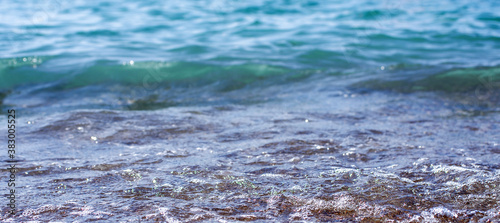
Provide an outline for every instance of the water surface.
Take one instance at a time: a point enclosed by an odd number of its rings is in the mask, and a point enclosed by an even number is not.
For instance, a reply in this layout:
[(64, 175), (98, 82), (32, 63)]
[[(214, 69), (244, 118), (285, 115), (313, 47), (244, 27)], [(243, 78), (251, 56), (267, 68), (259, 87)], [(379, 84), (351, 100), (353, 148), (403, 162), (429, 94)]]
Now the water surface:
[[(55, 1), (7, 3), (0, 5), (0, 106), (3, 113), (0, 122), (7, 122), (6, 109), (15, 109), (18, 114), (18, 213), (11, 217), (6, 206), (0, 206), (2, 221), (33, 221), (212, 222), (264, 221), (273, 222), (368, 222), (387, 221), (410, 222), (499, 222), (500, 144), (500, 93), (500, 5), (494, 1), (341, 1), (170, 1), (166, 3), (158, 1)], [(1, 179), (8, 180), (5, 161)]]

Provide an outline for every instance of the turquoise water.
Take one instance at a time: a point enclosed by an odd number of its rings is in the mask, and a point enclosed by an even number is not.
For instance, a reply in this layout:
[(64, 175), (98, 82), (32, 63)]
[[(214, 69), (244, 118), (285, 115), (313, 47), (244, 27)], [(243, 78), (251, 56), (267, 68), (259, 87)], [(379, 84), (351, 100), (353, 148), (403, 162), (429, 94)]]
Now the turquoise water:
[[(75, 221), (103, 221), (232, 222), (256, 220), (273, 222), (360, 221), (446, 222), (451, 221), (499, 221), (500, 99), (500, 4), (495, 1), (281, 1), (252, 0), (244, 2), (227, 0), (205, 1), (79, 1), (50, 0), (42, 2), (27, 1), (0, 4), (0, 105), (3, 115), (10, 108), (18, 112), (19, 210), (17, 216), (9, 216), (7, 207), (0, 206), (2, 220)], [(7, 180), (5, 169), (0, 178)]]

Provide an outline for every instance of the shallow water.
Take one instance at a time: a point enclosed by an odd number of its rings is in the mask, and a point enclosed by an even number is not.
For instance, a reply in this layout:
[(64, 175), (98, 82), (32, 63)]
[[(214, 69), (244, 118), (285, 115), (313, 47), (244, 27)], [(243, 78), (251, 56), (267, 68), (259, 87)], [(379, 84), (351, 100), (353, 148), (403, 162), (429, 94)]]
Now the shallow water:
[[(363, 1), (342, 2), (286, 1), (256, 1), (243, 3), (232, 1), (173, 1), (169, 3), (119, 1), (77, 2), (57, 1), (12, 3), (0, 5), (0, 91), (1, 123), (7, 123), (6, 109), (17, 109), (18, 211), (16, 216), (9, 215), (6, 205), (0, 206), (2, 222), (33, 221), (212, 222), (263, 221), (276, 222), (386, 222), (500, 222), (500, 130), (500, 53), (499, 5), (493, 1), (474, 2), (460, 1), (404, 1), (399, 3)], [(0, 178), (6, 182), (8, 162), (4, 162)]]

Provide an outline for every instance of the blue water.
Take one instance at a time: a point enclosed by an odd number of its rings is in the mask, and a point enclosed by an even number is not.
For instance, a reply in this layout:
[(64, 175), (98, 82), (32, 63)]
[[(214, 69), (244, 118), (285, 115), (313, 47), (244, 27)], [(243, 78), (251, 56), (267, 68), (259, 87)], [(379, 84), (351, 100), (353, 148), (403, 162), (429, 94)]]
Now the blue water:
[[(6, 109), (18, 111), (19, 209), (17, 216), (9, 216), (5, 206), (0, 207), (2, 220), (25, 221), (165, 221), (170, 222), (307, 221), (392, 221), (414, 222), (499, 221), (500, 147), (500, 4), (494, 0), (482, 1), (263, 1), (200, 0), (178, 1), (82, 1), (49, 0), (45, 1), (1, 2), (0, 10), (0, 94), (1, 122), (6, 123)], [(7, 171), (0, 178), (7, 181)]]

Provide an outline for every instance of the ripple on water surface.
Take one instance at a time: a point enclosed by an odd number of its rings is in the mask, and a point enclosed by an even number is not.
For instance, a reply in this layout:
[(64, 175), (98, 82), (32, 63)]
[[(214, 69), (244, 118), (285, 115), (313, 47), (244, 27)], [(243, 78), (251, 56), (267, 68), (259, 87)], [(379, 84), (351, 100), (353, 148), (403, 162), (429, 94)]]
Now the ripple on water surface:
[[(293, 104), (217, 107), (182, 107), (153, 111), (77, 111), (48, 116), (23, 126), (23, 134), (38, 141), (38, 145), (27, 145), (19, 169), (24, 184), (19, 193), (20, 199), (30, 199), (29, 206), (20, 204), (20, 218), (27, 220), (116, 220), (173, 221), (230, 220), (238, 221), (259, 220), (286, 221), (300, 220), (317, 221), (376, 221), (393, 220), (410, 222), (415, 221), (481, 221), (499, 219), (498, 198), (499, 191), (498, 144), (490, 139), (498, 138), (498, 120), (493, 116), (461, 116), (453, 118), (458, 111), (446, 106), (429, 106), (439, 115), (430, 116), (417, 110), (405, 111), (408, 106), (423, 107), (432, 101), (412, 96), (416, 98), (375, 106), (370, 112), (359, 106), (359, 99), (352, 99), (354, 103), (347, 114), (322, 111), (325, 104)], [(367, 101), (381, 100), (381, 95), (363, 95)]]

